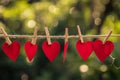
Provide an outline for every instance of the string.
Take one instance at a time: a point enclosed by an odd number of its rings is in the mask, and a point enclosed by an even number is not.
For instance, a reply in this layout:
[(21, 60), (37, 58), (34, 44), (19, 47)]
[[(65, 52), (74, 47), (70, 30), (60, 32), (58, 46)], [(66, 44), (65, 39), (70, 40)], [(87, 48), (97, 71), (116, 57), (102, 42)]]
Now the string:
[[(11, 35), (9, 34), (5, 37), (14, 38), (34, 38), (34, 36), (32, 35)], [(107, 34), (103, 34), (105, 35), (82, 35), (82, 37), (87, 38), (96, 38), (103, 37), (107, 37)], [(61, 39), (65, 39), (65, 36), (63, 35), (50, 35), (49, 37), (52, 38)], [(45, 35), (37, 35), (38, 40), (39, 39), (43, 39), (47, 38), (47, 36)], [(79, 35), (69, 35), (68, 38), (79, 38)], [(109, 37), (120, 37), (120, 34), (113, 34)], [(0, 37), (3, 37), (4, 39), (4, 35), (2, 34), (0, 34)]]

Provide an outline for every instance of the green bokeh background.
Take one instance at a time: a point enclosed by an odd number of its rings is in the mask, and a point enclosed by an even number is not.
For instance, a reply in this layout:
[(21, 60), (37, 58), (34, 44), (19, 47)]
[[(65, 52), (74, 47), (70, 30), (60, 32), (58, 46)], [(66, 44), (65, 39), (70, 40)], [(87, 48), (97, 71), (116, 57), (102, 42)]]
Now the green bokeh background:
[[(0, 0), (0, 26), (4, 27), (7, 33), (9, 34), (32, 35), (34, 31), (34, 27), (36, 26), (39, 28), (38, 35), (45, 35), (44, 28), (46, 25), (49, 29), (49, 31), (51, 35), (64, 35), (65, 28), (68, 27), (69, 29), (69, 35), (74, 35), (78, 34), (77, 31), (77, 25), (81, 25), (81, 30), (83, 35), (92, 35), (96, 34), (98, 35), (103, 34), (107, 34), (111, 29), (113, 30), (113, 34), (119, 34), (120, 32), (120, 0)], [(120, 38), (118, 37), (112, 37), (108, 38), (113, 42), (115, 46), (114, 50), (111, 55), (116, 58), (114, 63), (115, 64), (111, 66), (112, 60), (109, 56), (104, 62), (100, 62), (97, 58), (93, 51), (91, 55), (87, 61), (83, 61), (79, 55), (78, 54), (75, 47), (76, 41), (79, 39), (71, 38), (69, 40), (69, 47), (67, 53), (67, 57), (66, 62), (62, 63), (63, 50), (64, 46), (64, 40), (62, 39), (52, 39), (52, 42), (56, 40), (60, 42), (61, 46), (61, 51), (58, 57), (51, 63), (48, 60), (44, 54), (41, 48), (42, 43), (47, 39), (38, 39), (37, 41), (38, 47), (39, 45), (38, 50), (36, 55), (34, 59), (31, 63), (27, 60), (26, 55), (24, 49), (24, 44), (27, 40), (31, 40), (31, 38), (27, 38), (21, 39), (17, 38), (15, 39), (11, 39), (12, 41), (17, 40), (19, 41), (21, 45), (21, 49), (20, 54), (16, 62), (14, 62), (7, 57), (3, 52), (1, 48), (0, 49), (0, 80), (120, 80), (120, 75), (119, 77), (120, 72), (119, 68), (120, 64), (120, 48)], [(90, 40), (94, 42), (95, 38), (84, 38), (85, 42), (86, 41)], [(0, 38), (0, 46), (5, 41), (4, 38)], [(101, 40), (104, 40), (103, 36), (102, 38), (98, 38)]]

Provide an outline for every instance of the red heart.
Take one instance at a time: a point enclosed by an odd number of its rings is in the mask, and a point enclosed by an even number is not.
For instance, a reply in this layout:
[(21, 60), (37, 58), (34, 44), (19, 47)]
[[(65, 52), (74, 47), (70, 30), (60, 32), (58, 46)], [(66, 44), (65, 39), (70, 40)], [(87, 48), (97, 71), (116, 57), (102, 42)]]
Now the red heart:
[(67, 53), (68, 46), (68, 42), (66, 42), (64, 46), (64, 50), (63, 57), (63, 63), (65, 61)]
[(36, 53), (38, 48), (37, 44), (33, 44), (29, 41), (27, 41), (24, 46), (27, 57), (28, 57), (29, 61), (33, 61), (32, 60), (34, 57)]
[(110, 55), (114, 48), (114, 44), (110, 41), (106, 41), (106, 43), (104, 45), (101, 40), (96, 40), (93, 44), (93, 48), (96, 55), (102, 63), (109, 55)]
[(93, 43), (89, 41), (82, 43), (81, 42), (79, 39), (76, 44), (76, 48), (79, 54), (85, 62), (85, 59), (86, 61), (88, 57), (89, 57), (93, 50), (92, 44)]
[(13, 41), (12, 44), (8, 45), (5, 41), (2, 45), (2, 49), (3, 51), (11, 60), (16, 61), (16, 60), (18, 57), (20, 53), (20, 43), (16, 41)]
[(52, 42), (51, 46), (50, 44), (49, 46), (47, 41), (43, 41), (45, 42), (42, 44), (43, 53), (44, 52), (46, 56), (49, 60), (51, 62), (57, 57), (60, 51), (60, 46), (59, 42)]

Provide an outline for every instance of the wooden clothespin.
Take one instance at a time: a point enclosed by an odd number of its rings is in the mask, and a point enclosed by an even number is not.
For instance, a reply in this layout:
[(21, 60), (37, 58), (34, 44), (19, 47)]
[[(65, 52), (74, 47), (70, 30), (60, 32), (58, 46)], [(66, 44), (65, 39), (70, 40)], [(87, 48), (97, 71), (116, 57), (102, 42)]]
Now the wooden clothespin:
[(65, 28), (65, 43), (68, 42), (68, 28)]
[(64, 49), (63, 58), (62, 62), (64, 62), (66, 58), (68, 46), (68, 28), (65, 28), (65, 36)]
[(110, 30), (110, 31), (106, 37), (105, 38), (103, 42), (104, 45), (105, 43), (108, 39), (112, 33), (112, 30)]
[(38, 27), (35, 27), (33, 36), (34, 36), (32, 39), (31, 43), (34, 44), (36, 44), (37, 37)]
[(77, 26), (79, 38), (80, 39), (83, 44), (84, 42), (82, 35), (81, 30), (78, 24)]
[[(112, 30), (110, 30), (110, 31), (106, 37), (105, 38), (103, 42), (104, 45), (105, 43), (108, 39), (112, 33)], [(110, 65), (113, 65), (115, 61), (115, 58), (111, 55), (108, 56), (112, 59), (112, 64)]]
[(0, 27), (3, 34), (5, 38), (7, 44), (8, 43), (10, 45), (12, 43), (9, 37), (8, 36), (7, 32), (5, 31), (3, 27)]
[(45, 31), (48, 43), (48, 45), (51, 45), (53, 43), (51, 41), (49, 32), (47, 27), (45, 27)]

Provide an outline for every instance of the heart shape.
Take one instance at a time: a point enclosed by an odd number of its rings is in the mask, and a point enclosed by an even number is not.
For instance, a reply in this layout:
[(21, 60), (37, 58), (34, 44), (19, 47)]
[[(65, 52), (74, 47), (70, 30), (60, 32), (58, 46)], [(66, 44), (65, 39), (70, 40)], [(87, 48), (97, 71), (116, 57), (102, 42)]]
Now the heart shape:
[(13, 41), (11, 45), (10, 43), (10, 45), (5, 42), (2, 44), (2, 49), (3, 51), (11, 60), (16, 61), (16, 60), (18, 57), (20, 53), (20, 43), (17, 41)]
[(60, 46), (59, 42), (54, 41), (56, 42), (52, 42), (51, 46), (50, 44), (49, 46), (47, 41), (44, 41), (42, 45), (42, 48), (44, 53), (49, 60), (50, 62), (54, 62), (53, 61), (58, 55), (60, 51)]
[(110, 55), (114, 48), (114, 44), (110, 41), (106, 41), (104, 45), (101, 40), (96, 40), (93, 44), (93, 48), (96, 55), (102, 63), (109, 55)]
[(92, 42), (90, 41), (89, 41), (82, 43), (79, 39), (76, 44), (76, 48), (79, 54), (82, 58), (85, 62), (86, 61), (92, 52), (93, 50)]
[(63, 58), (63, 63), (65, 61), (67, 53), (68, 46), (68, 42), (67, 41), (64, 45), (64, 49)]
[(29, 41), (27, 41), (24, 46), (27, 57), (28, 57), (29, 61), (33, 61), (32, 60), (34, 57), (36, 53), (38, 48), (37, 44), (33, 44)]

